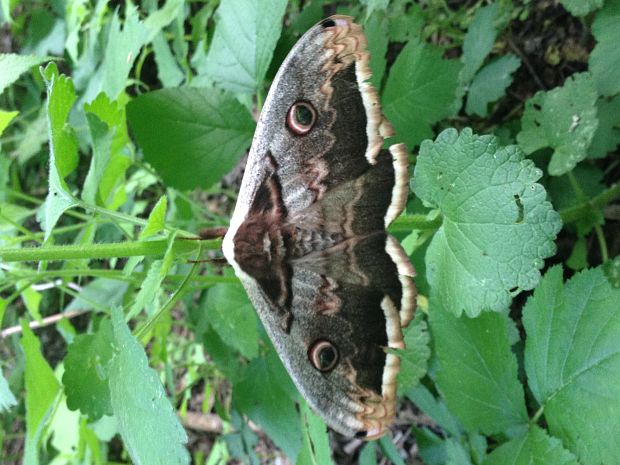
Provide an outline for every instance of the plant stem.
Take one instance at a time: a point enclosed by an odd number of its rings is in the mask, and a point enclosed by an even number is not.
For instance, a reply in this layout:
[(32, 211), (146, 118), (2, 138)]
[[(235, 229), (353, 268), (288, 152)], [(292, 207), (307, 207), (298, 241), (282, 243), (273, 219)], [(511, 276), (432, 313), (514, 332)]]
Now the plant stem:
[(581, 204), (561, 211), (560, 214), (564, 223), (568, 223), (573, 222), (585, 217), (590, 213), (592, 209), (599, 209), (614, 200), (620, 197), (620, 183), (616, 183), (609, 188), (588, 201)]
[(536, 412), (529, 422), (532, 426), (533, 425), (537, 424), (540, 418), (544, 412), (544, 406), (541, 406)]
[(412, 214), (410, 215), (404, 215), (397, 218), (394, 221), (389, 227), (389, 232), (410, 232), (415, 229), (418, 230), (429, 230), (438, 229), (442, 223), (442, 218), (440, 215), (430, 221), (426, 215), (420, 214)]
[[(80, 259), (105, 259), (119, 257), (144, 256), (163, 256), (166, 252), (168, 240), (158, 240), (141, 242), (141, 241), (84, 245), (68, 245), (37, 247), (16, 249), (12, 248), (0, 248), (0, 261), (5, 262), (28, 261), (46, 261)], [(216, 239), (201, 241), (191, 241), (179, 239), (174, 242), (173, 250), (177, 254), (185, 254), (194, 252), (201, 248), (207, 250), (219, 250), (221, 246), (221, 239)]]
[[(150, 318), (147, 321), (144, 325), (135, 332), (136, 337), (141, 340), (145, 339), (151, 328), (162, 315), (171, 310), (178, 300), (183, 296), (184, 292), (196, 275), (199, 268), (198, 266), (198, 262), (195, 262), (191, 269), (182, 282), (179, 287), (166, 303)], [(198, 256), (200, 256), (202, 249), (203, 242), (198, 240)], [(147, 341), (141, 341), (145, 344)]]
[[(42, 281), (55, 278), (60, 279), (70, 279), (84, 276), (97, 278), (101, 278), (120, 281), (133, 282), (138, 284), (145, 279), (147, 272), (132, 271), (131, 276), (126, 276), (122, 270), (98, 269), (66, 269), (39, 271), (32, 269), (19, 268), (14, 270), (3, 268), (7, 274), (20, 280), (23, 279)], [(195, 276), (193, 284), (197, 284), (212, 285), (218, 283), (233, 283), (239, 281), (235, 277), (215, 275)], [(172, 284), (177, 284), (181, 282), (185, 279), (185, 275), (174, 274), (170, 274), (165, 276), (165, 282)]]

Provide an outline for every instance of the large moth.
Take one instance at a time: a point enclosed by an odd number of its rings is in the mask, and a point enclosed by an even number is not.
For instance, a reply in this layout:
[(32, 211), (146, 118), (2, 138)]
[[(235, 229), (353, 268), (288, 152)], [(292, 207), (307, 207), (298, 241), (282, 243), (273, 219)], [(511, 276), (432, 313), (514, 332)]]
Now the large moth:
[(401, 213), (407, 199), (408, 169), (406, 147), (399, 143), (384, 149), (384, 139), (393, 135), (392, 127), (382, 114), (377, 93), (370, 83), (368, 44), (361, 27), (345, 16), (333, 16), (314, 26), (297, 42), (278, 71), (259, 118), (235, 210), (223, 244), (224, 253), (245, 288), (283, 362), (301, 393), (332, 428), (344, 434), (374, 439), (384, 433), (394, 417), (396, 405), (396, 379), (400, 359), (386, 348), (404, 348), (402, 329), (411, 320), (415, 307), (415, 288), (411, 279), (415, 272), (401, 246), (385, 229)]

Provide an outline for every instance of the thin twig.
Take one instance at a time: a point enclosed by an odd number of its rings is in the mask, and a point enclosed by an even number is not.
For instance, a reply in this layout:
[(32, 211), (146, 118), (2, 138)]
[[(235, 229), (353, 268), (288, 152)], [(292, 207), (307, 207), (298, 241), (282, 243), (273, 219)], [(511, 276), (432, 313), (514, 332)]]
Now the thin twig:
[(507, 41), (511, 49), (519, 56), (538, 86), (542, 90), (546, 90), (546, 87), (540, 79), (538, 75), (526, 56), (517, 46), (510, 37), (507, 40)]
[[(89, 312), (91, 310), (77, 310), (73, 311), (69, 311), (48, 316), (39, 321), (31, 321), (28, 326), (33, 329), (44, 327), (55, 323), (63, 319), (69, 319), (74, 318), (81, 315)], [(11, 335), (21, 333), (22, 329), (21, 325), (16, 325), (5, 329), (0, 332), (0, 338), (5, 338)]]

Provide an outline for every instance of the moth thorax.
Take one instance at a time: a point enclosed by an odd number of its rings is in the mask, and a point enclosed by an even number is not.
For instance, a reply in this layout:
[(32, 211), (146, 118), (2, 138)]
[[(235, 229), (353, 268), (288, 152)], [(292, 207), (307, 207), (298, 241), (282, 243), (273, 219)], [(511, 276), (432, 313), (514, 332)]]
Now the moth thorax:
[(268, 221), (266, 216), (258, 216), (253, 219), (249, 219), (240, 226), (234, 238), (234, 245), (235, 259), (246, 271), (255, 270), (260, 271), (270, 266), (275, 262), (280, 262), (285, 255), (284, 244), (282, 237), (281, 226), (273, 222)]

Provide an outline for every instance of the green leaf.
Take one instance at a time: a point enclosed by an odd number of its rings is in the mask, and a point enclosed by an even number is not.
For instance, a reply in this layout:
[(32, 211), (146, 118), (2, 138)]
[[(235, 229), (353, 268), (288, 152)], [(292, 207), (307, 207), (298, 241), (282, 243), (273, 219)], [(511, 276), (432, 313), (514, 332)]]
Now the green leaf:
[(256, 314), (254, 309), (249, 301), (243, 288), (240, 284), (217, 284), (208, 291), (206, 306), (206, 310), (209, 323), (216, 331), (224, 342), (237, 350), (246, 358), (252, 359), (258, 356), (258, 330)]
[(446, 441), (446, 465), (471, 465), (470, 457), (468, 453), (461, 444), (454, 439), (451, 438)]
[(140, 234), (140, 241), (157, 234), (165, 229), (165, 220), (167, 208), (167, 198), (164, 194), (157, 202), (149, 215), (146, 225)]
[(451, 106), (455, 100), (459, 71), (462, 65), (458, 60), (446, 60), (442, 58), (443, 51), (439, 48), (413, 40), (409, 42), (398, 56), (388, 77), (383, 97), (384, 112), (393, 125), (399, 137), (411, 148), (425, 139), (433, 136), (431, 125), (451, 114)]
[(66, 185), (64, 178), (76, 168), (78, 162), (77, 141), (71, 127), (65, 125), (72, 105), (75, 100), (75, 92), (73, 83), (67, 76), (59, 75), (56, 64), (52, 61), (42, 72), (47, 88), (47, 110), (49, 126), (50, 153), (49, 168), (49, 192), (39, 219), (47, 239), (63, 212), (76, 205), (77, 201)]
[(216, 182), (233, 167), (249, 145), (255, 128), (255, 123), (246, 109), (236, 100), (229, 95), (212, 89), (198, 88), (180, 88), (178, 89), (166, 89), (145, 94), (132, 101), (127, 108), (128, 120), (147, 161), (153, 165), (168, 186), (180, 189), (191, 189), (199, 186), (207, 188)]
[(374, 442), (368, 442), (362, 449), (359, 455), (359, 465), (377, 465), (376, 447)]
[(6, 128), (10, 123), (19, 113), (18, 111), (13, 111), (11, 112), (0, 110), (0, 135), (3, 135), (2, 134)]
[(147, 465), (160, 464), (173, 465), (190, 463), (190, 458), (184, 445), (187, 441), (187, 436), (169, 400), (156, 372), (148, 366), (148, 361), (143, 348), (131, 333), (125, 322), (122, 311), (117, 308), (112, 310), (112, 322), (117, 348), (109, 369), (109, 383), (112, 408), (117, 419), (120, 433), (131, 458), (135, 465)]
[(34, 66), (38, 65), (50, 59), (47, 57), (40, 57), (32, 55), (22, 55), (7, 53), (0, 53), (0, 68), (2, 71), (0, 74), (0, 94), (2, 94), (5, 89), (13, 83), (24, 73)]
[(127, 314), (128, 319), (134, 318), (141, 311), (153, 303), (158, 296), (161, 289), (161, 285), (165, 276), (167, 271), (164, 268), (164, 260), (154, 260), (148, 268), (146, 277), (144, 279), (130, 309)]
[(461, 59), (463, 66), (461, 73), (461, 80), (464, 82), (469, 82), (480, 68), (493, 47), (497, 33), (495, 25), (495, 21), (498, 15), (500, 6), (499, 3), (493, 3), (477, 10), (473, 20), (468, 29), (463, 42), (463, 53)]
[(17, 401), (12, 393), (8, 384), (2, 373), (2, 370), (0, 370), (0, 413), (5, 412), (16, 405), (17, 405)]
[(388, 22), (384, 14), (376, 11), (373, 15), (369, 15), (364, 25), (364, 30), (368, 40), (368, 50), (370, 53), (370, 60), (369, 64), (372, 74), (370, 81), (376, 89), (381, 89), (382, 80), (386, 69), (386, 56), (388, 48), (388, 37), (387, 32)]
[(612, 288), (601, 267), (577, 273), (564, 285), (561, 266), (550, 269), (524, 307), (523, 322), (527, 335), (525, 350), (525, 367), (531, 391), (543, 409), (545, 419), (552, 434), (558, 437), (566, 447), (576, 454), (583, 465), (612, 465), (620, 462), (620, 448), (616, 440), (620, 433), (620, 422), (611, 419), (620, 418), (620, 316), (618, 309), (620, 290)]
[(506, 88), (511, 84), (513, 79), (512, 74), (521, 66), (521, 60), (514, 55), (509, 54), (498, 59), (485, 66), (475, 77), (469, 89), (466, 106), (466, 111), (468, 115), (476, 114), (482, 117), (487, 116), (487, 108), (488, 104), (496, 101), (505, 95)]
[(615, 258), (606, 262), (603, 266), (604, 272), (610, 283), (613, 288), (620, 288), (620, 256), (616, 256)]
[(221, 88), (240, 93), (254, 93), (261, 86), (269, 65), (282, 28), (282, 19), (286, 9), (287, 2), (283, 0), (264, 2), (257, 0), (222, 0), (216, 13), (217, 23), (213, 39), (209, 48), (206, 64), (206, 72)]
[(301, 412), (303, 423), (303, 444), (297, 460), (296, 465), (333, 465), (331, 454), (331, 449), (327, 432), (327, 428), (323, 420), (311, 410), (312, 409), (304, 401), (301, 406)]
[(556, 438), (550, 436), (542, 429), (536, 426), (532, 426), (524, 435), (513, 439), (501, 445), (490, 454), (489, 454), (482, 465), (580, 465), (573, 454), (563, 448), (561, 441)]
[(426, 374), (430, 357), (430, 336), (428, 332), (427, 324), (423, 316), (422, 312), (418, 312), (414, 319), (404, 331), (405, 350), (393, 350), (400, 358), (400, 370), (397, 376), (398, 381), (399, 391), (404, 391), (418, 384), (421, 378)]
[(412, 430), (419, 452), (420, 457), (425, 465), (445, 465), (447, 460), (446, 455), (446, 451), (447, 441), (440, 437), (432, 431), (430, 429), (413, 426)]
[(366, 18), (369, 18), (375, 10), (385, 10), (388, 5), (390, 0), (360, 0), (360, 4), (361, 3), (366, 6)]
[(617, 27), (620, 20), (620, 0), (607, 0), (604, 6), (597, 14), (592, 26), (592, 33), (596, 39), (597, 43), (590, 55), (589, 60), (589, 69), (593, 76), (599, 94), (603, 96), (612, 96), (620, 91), (620, 80), (618, 74), (618, 69), (620, 69), (620, 49), (617, 44), (620, 43), (620, 28)]
[(451, 411), (456, 415), (469, 432), (482, 432), (488, 435), (504, 432), (526, 424), (527, 420), (523, 389), (517, 377), (517, 361), (511, 350), (508, 335), (508, 318), (502, 314), (490, 312), (483, 313), (476, 318), (456, 317), (439, 306), (430, 306), (430, 321), (434, 344), (440, 366), (435, 376), (437, 386)]
[(413, 402), (427, 415), (435, 421), (440, 427), (451, 435), (455, 437), (461, 436), (462, 428), (458, 421), (453, 414), (440, 399), (436, 399), (430, 391), (421, 384), (406, 391), (405, 395)]
[(92, 142), (93, 150), (90, 166), (83, 185), (82, 196), (83, 200), (93, 205), (98, 204), (97, 199), (97, 195), (100, 183), (111, 157), (111, 148), (114, 132), (109, 130), (108, 125), (100, 119), (95, 114), (86, 112), (86, 117)]
[[(97, 164), (104, 165), (101, 174), (97, 173), (92, 182), (97, 185), (97, 197), (102, 206), (109, 206), (114, 200), (117, 190), (122, 189), (125, 179), (125, 173), (132, 161), (127, 155), (126, 146), (129, 142), (125, 117), (125, 104), (122, 97), (117, 101), (111, 101), (105, 93), (101, 92), (94, 101), (84, 106), (87, 114), (93, 114), (107, 125), (111, 139), (109, 162)], [(101, 151), (101, 148), (93, 147), (93, 152)], [(108, 136), (104, 136), (102, 142), (106, 142)]]
[(75, 455), (80, 443), (80, 412), (69, 410), (63, 396), (61, 398), (52, 418), (48, 433), (52, 436), (51, 445), (63, 455), (68, 456)]
[(562, 5), (574, 16), (585, 16), (593, 11), (602, 7), (604, 0), (559, 0)]
[(407, 42), (413, 39), (420, 40), (422, 31), (426, 24), (426, 13), (418, 3), (402, 2), (393, 2), (392, 6), (386, 11), (389, 15), (388, 34), (389, 40), (395, 42)]
[(599, 99), (596, 106), (597, 110), (597, 118), (599, 122), (598, 126), (588, 150), (588, 158), (602, 158), (615, 149), (620, 143), (620, 96), (617, 96), (612, 99)]
[(254, 422), (260, 425), (263, 429), (275, 443), (279, 447), (284, 451), (291, 461), (295, 462), (301, 449), (302, 441), (302, 434), (299, 415), (295, 404), (283, 389), (278, 378), (273, 376), (273, 371), (269, 369), (266, 359), (262, 357), (257, 357), (250, 362), (246, 369), (242, 379), (233, 386), (233, 402), (237, 409), (246, 415)]
[(588, 73), (579, 73), (568, 77), (563, 86), (546, 92), (539, 91), (527, 101), (522, 120), (522, 130), (517, 136), (517, 140), (522, 149), (528, 154), (545, 147), (550, 147), (554, 150), (548, 169), (550, 175), (555, 176), (563, 174), (571, 170), (580, 161), (586, 157), (588, 149), (598, 125), (598, 121), (596, 117), (596, 102), (597, 96), (593, 81)]
[(389, 436), (382, 436), (378, 441), (380, 447), (383, 453), (390, 461), (394, 465), (405, 465), (404, 461), (401, 457), (398, 450), (394, 444), (393, 439)]
[(24, 381), (26, 393), (26, 440), (24, 456), (24, 463), (31, 464), (38, 464), (38, 447), (42, 437), (44, 429), (50, 419), (53, 412), (57, 397), (60, 392), (61, 388), (50, 366), (41, 353), (39, 340), (32, 331), (26, 321), (22, 320), (22, 337), (20, 342), (23, 348), (25, 356), (25, 368)]
[(157, 70), (158, 76), (164, 87), (178, 87), (183, 81), (185, 76), (176, 61), (165, 38), (164, 34), (161, 31), (153, 40), (154, 57), (157, 64)]
[(555, 251), (554, 239), (561, 228), (561, 219), (547, 200), (544, 188), (535, 182), (543, 175), (530, 160), (525, 160), (522, 151), (516, 146), (499, 147), (495, 136), (475, 136), (468, 127), (459, 134), (453, 129), (444, 130), (434, 141), (425, 141), (421, 146), (412, 183), (415, 193), (424, 201), (439, 207), (443, 216), (443, 224), (433, 238), (426, 255), (427, 279), (446, 309), (457, 315), (463, 310), (472, 317), (485, 309), (500, 311), (507, 308), (516, 291), (533, 289), (539, 281), (544, 258), (551, 256)]
[(88, 415), (91, 421), (95, 421), (104, 415), (112, 415), (112, 408), (110, 398), (110, 392), (108, 384), (109, 378), (108, 372), (110, 362), (114, 354), (114, 347), (115, 341), (112, 326), (109, 320), (103, 320), (96, 333), (78, 335), (69, 346), (64, 362), (65, 370), (62, 380), (67, 398), (67, 405), (70, 410), (80, 410), (83, 414)]

